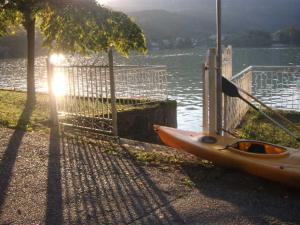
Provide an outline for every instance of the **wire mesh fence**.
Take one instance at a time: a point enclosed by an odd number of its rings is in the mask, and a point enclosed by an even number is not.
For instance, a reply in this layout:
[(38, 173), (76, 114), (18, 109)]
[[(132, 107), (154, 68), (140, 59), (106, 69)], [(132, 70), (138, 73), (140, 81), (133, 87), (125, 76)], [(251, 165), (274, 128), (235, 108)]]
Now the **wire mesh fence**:
[(253, 67), (253, 93), (255, 93), (255, 96), (268, 105), (274, 108), (283, 110), (287, 110), (300, 111), (300, 67)]
[(137, 104), (141, 103), (166, 100), (168, 98), (167, 87), (167, 70), (165, 66), (147, 66), (143, 67), (131, 66), (116, 66), (114, 70), (116, 87), (116, 97), (121, 104)]
[[(71, 65), (79, 60), (76, 57), (71, 59), (63, 66), (52, 66), (52, 88), (55, 96), (58, 114), (60, 123), (77, 127), (85, 128), (104, 133), (109, 134), (113, 131), (112, 96), (110, 69), (107, 60), (102, 59), (104, 63), (100, 63), (93, 65), (87, 65), (87, 60), (82, 60), (76, 65)], [(167, 68), (164, 66), (114, 66), (114, 93), (116, 100), (116, 110), (119, 111), (131, 110), (137, 105), (163, 101), (168, 98), (167, 89)], [(26, 91), (27, 87), (26, 83), (27, 75), (26, 63), (21, 63), (17, 66), (9, 63), (0, 64), (0, 89), (5, 89), (22, 91)], [(35, 65), (36, 91), (48, 93), (48, 86), (47, 65)]]
[[(239, 132), (243, 138), (248, 138), (275, 143), (283, 143), (287, 146), (299, 147), (295, 137), (300, 137), (299, 129), (296, 128), (300, 126), (300, 72), (300, 67), (283, 67), (254, 66), (248, 68), (239, 74), (233, 77), (232, 80), (238, 86), (254, 96), (259, 101), (263, 102), (263, 104), (259, 104), (251, 99), (254, 104), (265, 114), (281, 124), (295, 135), (293, 137), (275, 124), (260, 113), (250, 110), (247, 104), (236, 98), (227, 97), (227, 103), (225, 106), (225, 129), (231, 132), (235, 130), (240, 125)], [(291, 124), (284, 120), (276, 113), (279, 113), (291, 121)], [(269, 110), (268, 107), (276, 111)]]
[(112, 118), (111, 114), (112, 110), (111, 105), (110, 83), (108, 66), (67, 66), (63, 67), (53, 67), (53, 91), (56, 96), (58, 116), (59, 116), (59, 121), (65, 125), (68, 125), (80, 128), (87, 128), (92, 130), (110, 134), (112, 130)]
[(59, 121), (65, 125), (70, 125), (81, 128), (87, 128), (94, 131), (98, 131), (102, 133), (111, 134), (113, 130), (113, 116), (114, 108), (112, 100), (112, 93), (114, 93), (116, 100), (116, 111), (122, 111), (129, 110), (136, 105), (166, 100), (167, 98), (167, 73), (165, 67), (152, 67), (122, 66), (116, 66), (114, 70), (114, 78), (115, 86), (112, 92), (112, 83), (110, 73), (109, 66), (101, 65), (103, 66), (76, 66), (54, 67), (53, 74), (54, 85), (53, 89), (56, 94), (57, 103), (57, 107), (59, 115)]
[[(226, 131), (228, 131), (232, 132), (241, 122), (248, 111), (249, 109), (249, 105), (248, 105), (243, 101), (238, 98), (233, 98), (228, 96), (224, 96), (224, 122), (223, 126)], [(251, 94), (252, 93), (252, 74), (253, 74), (251, 69), (247, 69), (238, 75), (232, 78), (232, 81), (239, 87)], [(243, 94), (241, 92), (241, 94), (244, 98), (249, 100), (249, 98)]]

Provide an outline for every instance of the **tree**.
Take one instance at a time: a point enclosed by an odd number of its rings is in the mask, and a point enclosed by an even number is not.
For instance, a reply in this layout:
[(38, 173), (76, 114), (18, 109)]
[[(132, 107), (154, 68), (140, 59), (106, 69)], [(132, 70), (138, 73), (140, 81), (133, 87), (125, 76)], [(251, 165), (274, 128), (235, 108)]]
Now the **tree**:
[(298, 29), (294, 27), (289, 27), (280, 30), (274, 33), (274, 37), (275, 41), (280, 42), (278, 43), (289, 45), (300, 46), (300, 29)]
[(129, 51), (135, 49), (141, 51), (146, 51), (146, 43), (144, 35), (141, 29), (124, 13), (112, 11), (101, 6), (94, 0), (0, 0), (0, 37), (14, 32), (18, 27), (23, 26), (27, 34), (27, 100), (31, 102), (35, 102), (34, 60), (35, 56), (34, 48), (35, 44), (35, 27), (38, 26), (44, 39), (42, 44), (53, 51), (88, 53), (103, 51), (107, 51), (110, 46), (114, 46), (121, 53), (128, 55)]
[(271, 46), (272, 42), (272, 39), (270, 34), (266, 32), (257, 30), (253, 30), (251, 31), (240, 33), (235, 33), (227, 36), (224, 41), (224, 44), (228, 45), (232, 45), (236, 47), (267, 47)]

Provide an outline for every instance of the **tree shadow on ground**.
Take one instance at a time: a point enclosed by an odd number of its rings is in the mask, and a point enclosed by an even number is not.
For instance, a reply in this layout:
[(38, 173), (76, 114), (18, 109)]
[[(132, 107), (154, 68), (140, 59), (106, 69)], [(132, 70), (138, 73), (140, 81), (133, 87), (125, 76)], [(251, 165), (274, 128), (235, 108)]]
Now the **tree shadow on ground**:
[(63, 224), (63, 212), (62, 191), (61, 168), (61, 164), (60, 160), (61, 156), (61, 139), (59, 135), (59, 130), (58, 126), (52, 126), (50, 132), (49, 153), (48, 151), (49, 157), (48, 161), (47, 192), (47, 200), (45, 224), (48, 225), (57, 224), (55, 225)]
[[(300, 196), (299, 191), (274, 182), (268, 181), (239, 171), (213, 166), (208, 167), (197, 165), (192, 166), (184, 166), (183, 170), (189, 177), (201, 194), (203, 194), (211, 199), (218, 199), (232, 204), (238, 208), (239, 213), (254, 223), (270, 223), (269, 219), (277, 221), (296, 223), (300, 221), (299, 208), (300, 210)], [(215, 218), (211, 219), (216, 219), (218, 210), (216, 210)], [(221, 217), (227, 216), (221, 213)]]
[(75, 137), (72, 138), (64, 136), (62, 139), (61, 163), (62, 179), (62, 188), (64, 207), (63, 211), (64, 221), (69, 224), (130, 224), (134, 223), (141, 224), (183, 224), (184, 222), (174, 209), (170, 205), (170, 199), (161, 191), (143, 168), (136, 163), (126, 151), (116, 144), (104, 142), (101, 144), (94, 144)]
[[(6, 196), (11, 179), (13, 170), (16, 160), (21, 143), (26, 131), (25, 130), (30, 120), (30, 118), (35, 107), (35, 103), (27, 102), (26, 101), (25, 107), (17, 123), (17, 128), (14, 132), (10, 138), (9, 142), (3, 155), (3, 157), (0, 163), (0, 215), (2, 214), (3, 208), (5, 201)], [(20, 128), (22, 129), (17, 129)]]

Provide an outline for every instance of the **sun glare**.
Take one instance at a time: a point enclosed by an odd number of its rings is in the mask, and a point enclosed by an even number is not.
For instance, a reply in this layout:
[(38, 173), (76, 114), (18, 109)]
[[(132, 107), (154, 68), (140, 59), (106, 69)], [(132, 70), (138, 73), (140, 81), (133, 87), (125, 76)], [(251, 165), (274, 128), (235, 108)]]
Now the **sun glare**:
[(106, 4), (111, 1), (109, 0), (97, 0), (98, 3), (102, 4)]
[(54, 73), (53, 79), (52, 86), (55, 96), (59, 97), (64, 96), (66, 92), (66, 88), (65, 88), (66, 86), (65, 77), (64, 73), (60, 72), (55, 72), (57, 73)]
[(52, 54), (50, 57), (50, 62), (55, 65), (59, 65), (63, 63), (65, 59), (65, 56), (62, 54)]

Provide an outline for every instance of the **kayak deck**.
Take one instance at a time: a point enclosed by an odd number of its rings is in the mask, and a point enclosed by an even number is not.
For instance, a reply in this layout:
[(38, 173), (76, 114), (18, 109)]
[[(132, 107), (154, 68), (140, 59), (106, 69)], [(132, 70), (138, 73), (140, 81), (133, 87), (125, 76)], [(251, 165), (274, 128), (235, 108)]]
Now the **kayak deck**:
[(155, 130), (163, 142), (167, 145), (211, 161), (218, 165), (240, 169), (251, 174), (275, 181), (291, 185), (300, 187), (300, 154), (297, 150), (274, 145), (268, 143), (238, 139), (234, 138), (214, 135), (202, 132), (199, 133), (179, 130), (172, 128), (159, 126), (155, 126)]

